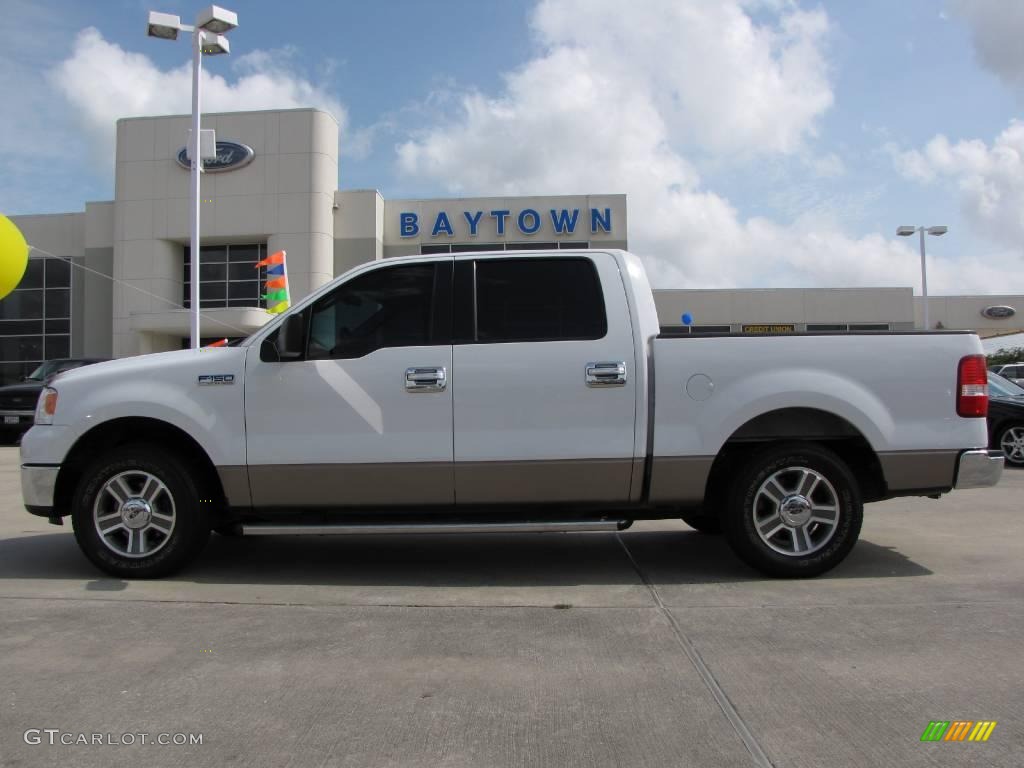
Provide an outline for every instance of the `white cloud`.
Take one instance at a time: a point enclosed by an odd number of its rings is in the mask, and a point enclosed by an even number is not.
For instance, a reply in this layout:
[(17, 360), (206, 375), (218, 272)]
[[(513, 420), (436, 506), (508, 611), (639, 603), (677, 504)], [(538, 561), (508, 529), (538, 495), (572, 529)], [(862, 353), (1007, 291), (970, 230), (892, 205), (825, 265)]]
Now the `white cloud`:
[(784, 11), (775, 13), (771, 6), (760, 9), (773, 23), (755, 23), (744, 7), (763, 3), (693, 0), (632, 3), (626, 10), (621, 2), (585, 0), (542, 0), (533, 16), (533, 27), (539, 39), (551, 52), (564, 48), (586, 51), (588, 67), (613, 73), (617, 82), (649, 99), (674, 137), (692, 140), (700, 147), (717, 152), (797, 151), (806, 137), (815, 135), (815, 122), (834, 102), (823, 48), (830, 27), (824, 10), (806, 11), (787, 3)]
[(953, 144), (945, 135), (937, 135), (921, 149), (894, 153), (895, 166), (907, 178), (926, 183), (941, 181), (954, 183), (958, 191), (961, 209), (968, 222), (980, 235), (1019, 251), (1024, 239), (1024, 122), (1014, 120), (989, 145), (980, 140), (963, 140)]
[[(48, 80), (70, 103), (74, 119), (92, 142), (97, 159), (106, 167), (114, 151), (116, 119), (123, 117), (189, 113), (191, 109), (191, 64), (187, 63), (174, 69), (162, 70), (145, 55), (126, 51), (116, 44), (108, 42), (96, 28), (87, 28), (78, 34), (70, 56), (49, 71)], [(344, 128), (347, 116), (344, 107), (324, 89), (291, 70), (289, 49), (277, 51), (253, 51), (235, 59), (235, 70), (240, 74), (232, 81), (203, 69), (202, 108), (204, 113), (275, 108), (318, 107), (333, 113)]]
[[(758, 5), (757, 23), (744, 12), (750, 3), (706, 2), (643, 3), (624, 12), (618, 1), (544, 0), (532, 20), (545, 48), (541, 54), (507, 76), (499, 96), (468, 92), (433, 125), (395, 148), (402, 173), (440, 186), (452, 194), (564, 194), (594, 192), (628, 194), (631, 248), (644, 258), (655, 285), (704, 287), (836, 285), (915, 285), (918, 280), (916, 251), (892, 237), (875, 234), (852, 238), (827, 214), (785, 225), (763, 218), (744, 219), (726, 198), (705, 187), (685, 152), (796, 154), (800, 158), (818, 117), (831, 102), (831, 89), (825, 77), (823, 39), (829, 23), (821, 11), (805, 12), (789, 3)], [(962, 273), (957, 264), (933, 258), (930, 281), (936, 290), (987, 290), (998, 283), (990, 267)], [(842, 173), (842, 160), (826, 153), (818, 161), (804, 162), (815, 176)], [(1015, 276), (1024, 284), (1024, 269)]]
[(1024, 97), (1024, 46), (1020, 45), (1024, 37), (1024, 4), (1016, 0), (950, 0), (951, 8), (968, 23), (977, 57), (982, 65), (996, 74), (1008, 84), (1020, 90), (1019, 94)]

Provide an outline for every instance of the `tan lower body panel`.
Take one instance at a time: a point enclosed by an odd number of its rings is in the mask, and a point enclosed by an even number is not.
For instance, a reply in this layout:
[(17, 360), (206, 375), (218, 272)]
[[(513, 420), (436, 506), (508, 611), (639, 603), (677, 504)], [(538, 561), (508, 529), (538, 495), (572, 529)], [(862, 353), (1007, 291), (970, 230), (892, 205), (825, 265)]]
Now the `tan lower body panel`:
[(252, 501), (250, 492), (248, 468), (244, 466), (220, 466), (217, 470), (228, 505), (234, 507), (246, 507), (251, 505)]
[(955, 478), (957, 458), (960, 452), (956, 450), (932, 450), (930, 451), (907, 451), (879, 453), (878, 457), (889, 492), (951, 488)]
[(708, 477), (715, 458), (714, 456), (687, 456), (683, 457), (655, 457), (652, 462), (649, 501), (653, 504), (698, 504), (703, 501)]
[[(249, 468), (252, 504), (258, 507), (334, 507), (388, 505), (422, 505), (537, 503), (591, 503), (628, 504), (634, 463), (631, 459), (604, 459), (444, 463), (413, 463), (278, 465), (253, 466)], [(221, 476), (230, 502), (244, 498), (238, 474), (222, 469)]]
[(630, 502), (635, 503), (639, 503), (643, 500), (644, 486), (644, 473), (646, 466), (646, 458), (634, 458), (632, 468), (632, 474), (630, 483)]
[(249, 466), (249, 474), (253, 507), (331, 507), (389, 505), (450, 505), (454, 503), (454, 486), (453, 465), (448, 462), (409, 462), (405, 463), (286, 465)]
[(587, 502), (617, 504), (628, 503), (633, 462), (632, 458), (617, 459), (463, 462), (455, 464), (456, 499), (458, 504), (533, 503), (562, 503)]

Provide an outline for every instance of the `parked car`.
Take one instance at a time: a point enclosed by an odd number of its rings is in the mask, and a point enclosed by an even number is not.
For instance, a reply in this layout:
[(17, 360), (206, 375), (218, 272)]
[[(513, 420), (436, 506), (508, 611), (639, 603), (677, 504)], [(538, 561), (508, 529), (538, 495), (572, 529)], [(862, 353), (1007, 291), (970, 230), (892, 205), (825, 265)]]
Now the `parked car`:
[(1010, 465), (1024, 466), (1024, 388), (998, 374), (990, 372), (988, 376), (989, 390), (989, 405), (988, 424), (990, 439), (990, 447), (1001, 449)]
[(43, 387), (60, 373), (86, 365), (103, 361), (99, 358), (49, 360), (44, 362), (19, 383), (0, 387), (0, 435), (8, 441), (18, 438), (32, 426), (34, 414), (39, 394)]
[(1024, 363), (1014, 363), (1010, 364), (1002, 364), (989, 369), (1004, 378), (1009, 380), (1018, 385), (1024, 384)]
[(121, 577), (156, 577), (179, 569), (199, 554), (213, 528), (255, 535), (450, 532), (622, 530), (638, 519), (683, 519), (695, 527), (721, 527), (735, 554), (767, 575), (800, 577), (821, 574), (845, 559), (859, 537), (865, 502), (994, 485), (1003, 471), (1004, 455), (988, 448), (985, 358), (978, 335), (964, 331), (871, 334), (685, 335), (663, 334), (641, 259), (619, 249), (415, 256), (360, 265), (315, 291), (237, 346), (143, 355), (68, 372), (42, 391), (33, 427), (22, 440), (22, 488), (26, 509), (59, 525), (69, 514), (81, 550), (98, 568)]

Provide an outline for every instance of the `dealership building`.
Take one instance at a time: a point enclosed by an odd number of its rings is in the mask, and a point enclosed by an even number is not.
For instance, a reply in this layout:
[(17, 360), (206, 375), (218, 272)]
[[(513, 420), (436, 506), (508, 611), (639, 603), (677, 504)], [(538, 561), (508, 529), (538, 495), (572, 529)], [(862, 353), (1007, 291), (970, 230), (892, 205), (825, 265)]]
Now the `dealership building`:
[[(385, 200), (377, 190), (339, 190), (339, 129), (332, 115), (312, 108), (204, 115), (204, 127), (217, 131), (217, 159), (207, 162), (201, 185), (202, 250), (200, 256), (202, 335), (209, 339), (247, 335), (271, 319), (260, 296), (262, 271), (254, 265), (269, 253), (285, 249), (292, 300), (299, 299), (357, 264), (404, 255), (476, 251), (569, 248), (628, 248), (627, 196), (600, 193), (558, 196)], [(88, 202), (82, 212), (11, 217), (35, 249), (20, 287), (0, 303), (0, 379), (17, 380), (43, 360), (67, 357), (118, 357), (184, 347), (189, 333), (189, 175), (184, 152), (189, 116), (121, 119), (117, 124), (114, 201)], [(910, 287), (731, 290), (666, 289), (654, 291), (662, 326), (680, 326), (684, 332), (783, 333), (807, 331), (904, 330), (921, 327), (922, 303)], [(929, 298), (929, 325), (995, 335), (1020, 330), (1024, 296), (945, 296)], [(693, 317), (689, 326), (682, 325), (683, 313)]]

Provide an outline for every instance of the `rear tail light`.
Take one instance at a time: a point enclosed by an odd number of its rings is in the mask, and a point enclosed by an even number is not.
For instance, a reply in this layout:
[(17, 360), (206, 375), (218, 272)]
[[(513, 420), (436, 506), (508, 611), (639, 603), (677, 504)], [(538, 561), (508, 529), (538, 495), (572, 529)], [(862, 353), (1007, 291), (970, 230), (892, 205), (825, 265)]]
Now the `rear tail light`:
[(961, 358), (958, 367), (956, 402), (956, 413), (962, 417), (987, 417), (988, 405), (988, 393), (986, 359), (983, 355), (972, 355)]

